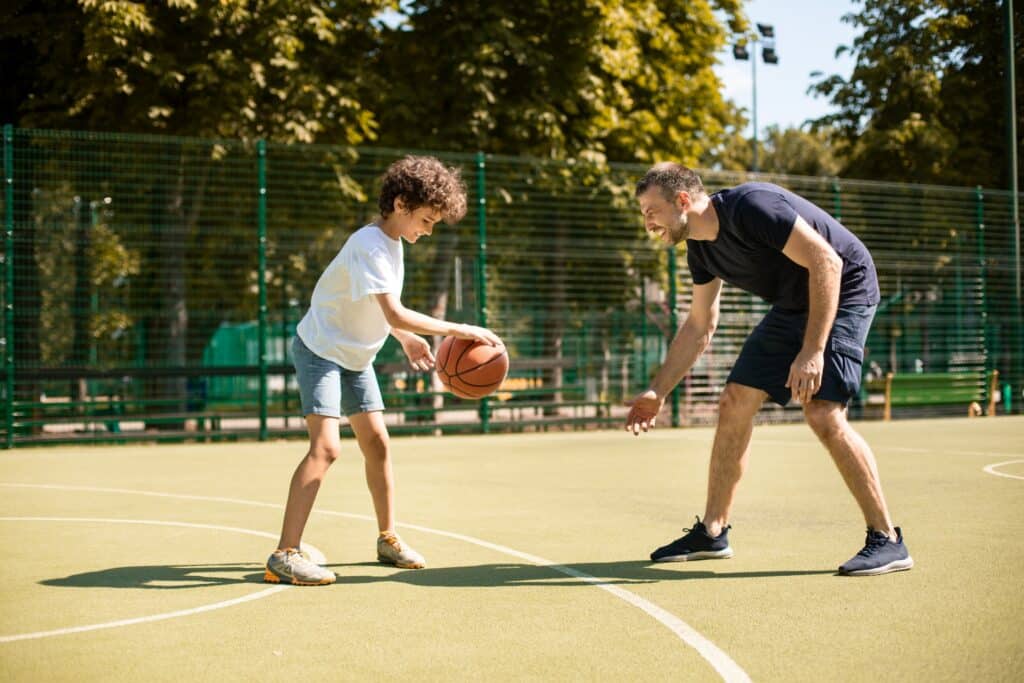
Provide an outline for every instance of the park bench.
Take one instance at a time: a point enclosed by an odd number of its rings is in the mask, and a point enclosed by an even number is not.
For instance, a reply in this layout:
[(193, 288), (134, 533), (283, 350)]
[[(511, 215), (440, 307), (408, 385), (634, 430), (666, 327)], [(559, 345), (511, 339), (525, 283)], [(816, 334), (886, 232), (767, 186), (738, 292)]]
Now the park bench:
[(891, 421), (893, 408), (925, 408), (933, 406), (961, 406), (964, 413), (973, 416), (980, 414), (987, 393), (987, 415), (995, 416), (995, 404), (999, 400), (998, 381), (998, 371), (994, 370), (987, 374), (980, 372), (928, 373), (888, 373), (884, 376), (871, 379), (865, 383), (869, 405), (882, 405), (883, 420)]

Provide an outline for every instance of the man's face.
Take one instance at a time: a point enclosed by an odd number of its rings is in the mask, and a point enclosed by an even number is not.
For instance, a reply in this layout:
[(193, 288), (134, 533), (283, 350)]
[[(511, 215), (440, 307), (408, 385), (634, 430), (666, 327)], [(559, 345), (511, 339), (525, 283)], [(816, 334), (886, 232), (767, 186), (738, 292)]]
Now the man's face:
[(689, 206), (689, 196), (684, 192), (679, 193), (673, 202), (665, 198), (660, 188), (656, 187), (651, 187), (638, 197), (646, 231), (651, 235), (670, 245), (678, 244), (689, 237), (688, 218), (686, 210)]
[(410, 243), (415, 243), (422, 235), (431, 236), (434, 226), (443, 217), (438, 209), (428, 206), (423, 206), (411, 211), (406, 210), (400, 197), (395, 202), (395, 214), (399, 221), (400, 228), (399, 230), (400, 236)]

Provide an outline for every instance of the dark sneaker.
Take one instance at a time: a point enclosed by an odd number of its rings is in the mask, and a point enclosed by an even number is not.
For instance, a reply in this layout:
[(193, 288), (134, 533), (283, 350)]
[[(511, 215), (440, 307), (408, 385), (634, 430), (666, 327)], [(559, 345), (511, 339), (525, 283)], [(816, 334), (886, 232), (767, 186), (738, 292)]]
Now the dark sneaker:
[(878, 531), (868, 527), (864, 548), (837, 570), (843, 575), (856, 576), (877, 575), (896, 571), (907, 570), (913, 567), (913, 562), (904, 543), (900, 527), (894, 527), (897, 534), (897, 542), (892, 542), (884, 532)]
[(697, 518), (693, 529), (684, 529), (685, 535), (651, 553), (650, 557), (653, 562), (672, 562), (689, 561), (705, 559), (726, 559), (733, 557), (733, 552), (728, 542), (728, 530), (732, 527), (726, 526), (717, 538), (713, 538), (708, 535), (705, 525)]

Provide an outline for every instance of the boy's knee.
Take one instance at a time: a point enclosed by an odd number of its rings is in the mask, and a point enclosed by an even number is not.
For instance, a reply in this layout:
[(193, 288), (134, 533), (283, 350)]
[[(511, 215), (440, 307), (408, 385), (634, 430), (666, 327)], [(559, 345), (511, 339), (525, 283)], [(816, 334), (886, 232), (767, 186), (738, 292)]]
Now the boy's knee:
[(386, 432), (373, 432), (360, 440), (361, 450), (366, 458), (381, 459), (387, 459), (389, 451), (389, 436)]
[(340, 444), (330, 443), (314, 443), (310, 449), (309, 456), (314, 459), (324, 461), (329, 465), (334, 463), (340, 455)]

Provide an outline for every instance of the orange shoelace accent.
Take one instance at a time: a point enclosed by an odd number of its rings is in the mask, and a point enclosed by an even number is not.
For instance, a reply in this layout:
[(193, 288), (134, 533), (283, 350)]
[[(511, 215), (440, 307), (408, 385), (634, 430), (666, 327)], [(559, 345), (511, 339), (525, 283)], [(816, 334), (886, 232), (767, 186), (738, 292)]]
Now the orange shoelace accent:
[(380, 532), (380, 538), (382, 539), (397, 551), (400, 552), (402, 551), (402, 545), (397, 536), (390, 532)]

